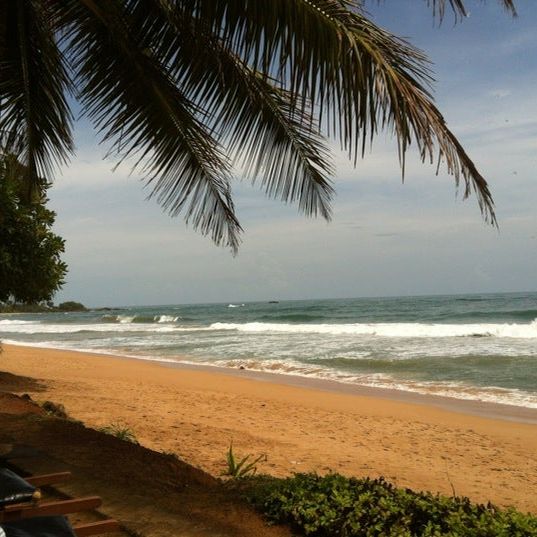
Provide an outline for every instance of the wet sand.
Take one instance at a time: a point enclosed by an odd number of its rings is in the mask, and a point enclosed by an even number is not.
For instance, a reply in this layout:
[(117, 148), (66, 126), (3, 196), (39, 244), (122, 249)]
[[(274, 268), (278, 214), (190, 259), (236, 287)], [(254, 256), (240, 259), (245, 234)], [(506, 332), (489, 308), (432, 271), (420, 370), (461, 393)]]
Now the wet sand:
[(236, 455), (266, 455), (266, 461), (258, 463), (258, 471), (281, 476), (303, 471), (337, 471), (348, 475), (385, 477), (400, 486), (449, 494), (466, 495), (476, 501), (491, 501), (503, 506), (512, 505), (522, 510), (537, 513), (537, 410), (345, 385), (335, 383), (245, 371), (185, 366), (175, 367), (152, 362), (76, 352), (4, 345), (0, 370), (36, 379), (39, 384), (25, 389), (38, 401), (51, 400), (64, 405), (71, 416), (95, 428), (118, 423), (130, 428), (142, 444), (156, 450), (175, 453), (188, 462), (218, 476), (225, 468), (225, 454), (232, 441)]

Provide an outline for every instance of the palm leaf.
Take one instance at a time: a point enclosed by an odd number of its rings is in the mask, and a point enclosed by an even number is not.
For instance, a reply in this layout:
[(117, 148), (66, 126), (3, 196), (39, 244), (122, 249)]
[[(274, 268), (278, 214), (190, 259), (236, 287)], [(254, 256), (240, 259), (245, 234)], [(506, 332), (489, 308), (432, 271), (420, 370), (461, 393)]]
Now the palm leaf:
[[(426, 0), (428, 6), (432, 7), (433, 11), (433, 16), (442, 21), (445, 15), (445, 11), (447, 6), (452, 10), (457, 20), (468, 16), (468, 12), (464, 0)], [(508, 13), (515, 17), (517, 16), (516, 6), (514, 0), (498, 0)]]
[(63, 11), (63, 20), (68, 29), (66, 41), (71, 62), (75, 65), (81, 101), (88, 115), (103, 134), (103, 140), (111, 142), (121, 158), (136, 157), (138, 166), (148, 175), (147, 181), (159, 203), (173, 215), (185, 209), (185, 219), (204, 234), (210, 234), (215, 242), (237, 250), (241, 229), (235, 216), (229, 188), (229, 165), (215, 140), (199, 120), (203, 112), (195, 106), (172, 81), (166, 69), (149, 51), (142, 49), (130, 24), (130, 6), (118, 1), (108, 2), (103, 6), (90, 0), (71, 1), (68, 11)]
[(329, 178), (332, 171), (330, 155), (311, 115), (304, 108), (296, 106), (297, 96), (276, 87), (272, 80), (250, 68), (222, 44), (218, 37), (199, 27), (194, 28), (191, 20), (182, 18), (181, 13), (170, 9), (168, 2), (142, 1), (143, 19), (146, 25), (142, 41), (152, 48), (164, 50), (160, 60), (168, 66), (177, 83), (206, 113), (205, 123), (212, 126), (213, 131), (238, 164), (245, 167), (247, 175), (262, 182), (268, 195), (287, 201), (297, 201), (301, 210), (308, 215), (320, 214), (326, 218), (330, 215), (330, 200), (333, 193)]
[(329, 135), (337, 136), (356, 165), (357, 158), (364, 153), (367, 145), (381, 129), (390, 129), (397, 139), (403, 173), (406, 153), (412, 142), (417, 143), (422, 160), (445, 160), (447, 171), (453, 175), (457, 184), (462, 180), (465, 184), (465, 195), (475, 190), (485, 219), (495, 222), (492, 200), (485, 181), (452, 133), (434, 105), (430, 91), (433, 80), (429, 70), (426, 56), (408, 43), (379, 28), (364, 16), (358, 3), (341, 0), (273, 1), (268, 11), (262, 3), (246, 0), (194, 0), (179, 6), (183, 16), (191, 16), (196, 27), (210, 28), (223, 44), (250, 66), (274, 77), (291, 95), (290, 102), (300, 106), (298, 96), (307, 96), (311, 107), (319, 112), (320, 124), (327, 127)]
[[(71, 90), (64, 50), (73, 69), (83, 109), (121, 159), (132, 158), (145, 174), (153, 196), (174, 216), (181, 210), (194, 227), (236, 251), (240, 229), (230, 196), (231, 163), (241, 166), (273, 197), (296, 202), (305, 214), (330, 216), (332, 163), (322, 133), (336, 137), (355, 163), (382, 128), (391, 131), (397, 140), (403, 175), (406, 153), (412, 144), (417, 145), (422, 160), (443, 162), (458, 184), (463, 182), (465, 198), (474, 190), (485, 218), (495, 222), (492, 200), (487, 184), (434, 105), (430, 89), (433, 81), (425, 54), (370, 22), (364, 13), (362, 0), (272, 0), (270, 6), (257, 0), (101, 0), (11, 0), (0, 5), (0, 151), (18, 154), (35, 186), (39, 175), (50, 177), (54, 167), (64, 162), (72, 149), (71, 118), (65, 95)], [(425, 0), (440, 21), (448, 8), (458, 17), (466, 16), (465, 0)], [(516, 15), (514, 0), (499, 0), (512, 15)], [(62, 35), (63, 44), (59, 48), (55, 36)]]
[(258, 177), (268, 195), (286, 201), (297, 202), (301, 211), (308, 216), (321, 215), (329, 221), (331, 213), (330, 202), (334, 192), (329, 177), (332, 172), (331, 157), (322, 138), (316, 133), (316, 124), (311, 116), (305, 111), (296, 106), (296, 99), (283, 89), (276, 88), (261, 76), (254, 73), (243, 76), (250, 89), (250, 99), (243, 108), (231, 117), (233, 122), (229, 127), (229, 144), (246, 166), (246, 171), (255, 181)]
[(40, 176), (50, 177), (57, 166), (65, 163), (73, 148), (71, 130), (72, 117), (65, 96), (70, 90), (70, 83), (64, 58), (55, 40), (55, 29), (53, 16), (45, 3), (36, 1), (13, 0), (8, 2), (3, 2), (0, 8), (0, 18), (5, 24), (2, 33), (3, 39), (0, 46), (0, 147), (3, 152), (16, 154), (26, 166), (29, 190), (36, 186)]

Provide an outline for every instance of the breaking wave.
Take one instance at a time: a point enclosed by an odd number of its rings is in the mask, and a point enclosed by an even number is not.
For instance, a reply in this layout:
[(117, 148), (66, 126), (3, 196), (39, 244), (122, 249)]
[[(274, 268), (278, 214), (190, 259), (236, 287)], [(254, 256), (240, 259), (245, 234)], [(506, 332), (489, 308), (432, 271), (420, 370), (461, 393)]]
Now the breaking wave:
[(243, 323), (213, 323), (210, 327), (215, 330), (235, 330), (239, 332), (267, 332), (306, 333), (336, 335), (358, 335), (401, 338), (432, 338), (455, 337), (486, 337), (509, 338), (522, 338), (526, 339), (537, 338), (537, 318), (528, 324), (435, 324), (413, 323), (316, 324), (263, 323), (259, 322)]
[(183, 319), (179, 316), (163, 315), (155, 315), (151, 316), (137, 315), (132, 316), (126, 315), (105, 315), (100, 319), (104, 322), (111, 323), (127, 324), (134, 323), (174, 323)]

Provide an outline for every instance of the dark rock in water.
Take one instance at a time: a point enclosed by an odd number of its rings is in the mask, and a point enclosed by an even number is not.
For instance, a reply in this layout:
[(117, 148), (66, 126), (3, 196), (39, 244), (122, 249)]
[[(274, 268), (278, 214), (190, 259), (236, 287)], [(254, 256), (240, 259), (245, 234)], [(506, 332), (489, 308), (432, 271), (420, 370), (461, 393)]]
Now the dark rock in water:
[(278, 301), (272, 300), (267, 303), (271, 304), (277, 304), (280, 302)]
[(62, 303), (57, 306), (57, 310), (59, 311), (66, 312), (72, 312), (87, 311), (87, 308), (82, 304), (78, 302), (72, 301), (68, 301)]
[(241, 365), (240, 367), (239, 365), (239, 369), (241, 370), (244, 370), (245, 368), (245, 367)]

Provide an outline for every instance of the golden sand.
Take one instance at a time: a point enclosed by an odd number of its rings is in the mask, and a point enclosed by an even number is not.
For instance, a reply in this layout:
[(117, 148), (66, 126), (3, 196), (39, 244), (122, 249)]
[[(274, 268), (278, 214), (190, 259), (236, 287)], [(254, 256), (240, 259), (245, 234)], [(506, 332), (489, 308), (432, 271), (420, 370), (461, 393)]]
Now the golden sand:
[(130, 428), (142, 444), (155, 450), (174, 452), (188, 462), (218, 476), (225, 468), (225, 454), (232, 441), (237, 456), (266, 454), (267, 460), (258, 464), (258, 471), (280, 476), (302, 471), (334, 471), (357, 476), (383, 476), (400, 486), (449, 494), (466, 495), (476, 501), (512, 505), (524, 511), (537, 512), (537, 425), (502, 419), (492, 419), (428, 405), (288, 385), (283, 382), (270, 382), (209, 371), (165, 367), (156, 363), (75, 352), (4, 345), (0, 368), (11, 373), (38, 379), (43, 387), (26, 391), (39, 401), (49, 400), (64, 404), (68, 413), (93, 428), (119, 423)]

